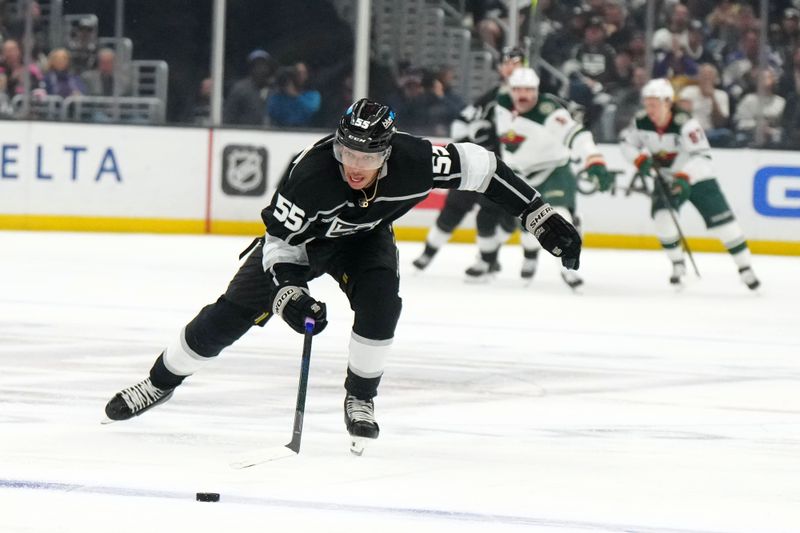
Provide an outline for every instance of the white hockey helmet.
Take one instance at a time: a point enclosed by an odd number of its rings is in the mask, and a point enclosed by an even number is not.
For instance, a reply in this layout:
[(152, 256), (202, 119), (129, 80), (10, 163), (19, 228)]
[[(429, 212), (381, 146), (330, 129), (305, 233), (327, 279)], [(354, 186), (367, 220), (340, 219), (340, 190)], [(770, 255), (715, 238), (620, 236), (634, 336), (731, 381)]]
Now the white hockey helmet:
[(668, 80), (663, 78), (658, 78), (648, 81), (642, 89), (641, 94), (642, 99), (647, 98), (655, 98), (673, 101), (674, 99), (674, 91), (672, 86)]
[(513, 88), (518, 87), (522, 87), (538, 89), (540, 80), (537, 74), (532, 68), (526, 67), (520, 67), (515, 69), (509, 77), (508, 80), (509, 87)]

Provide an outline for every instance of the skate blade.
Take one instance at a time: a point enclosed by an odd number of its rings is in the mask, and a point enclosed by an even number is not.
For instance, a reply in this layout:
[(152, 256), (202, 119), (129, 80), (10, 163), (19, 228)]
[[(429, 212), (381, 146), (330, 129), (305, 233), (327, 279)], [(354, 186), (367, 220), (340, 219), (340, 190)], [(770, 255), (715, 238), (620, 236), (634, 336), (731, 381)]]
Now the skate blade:
[(477, 277), (473, 276), (465, 275), (465, 280), (464, 278), (465, 283), (478, 285), (479, 284), (488, 284), (496, 277), (492, 274), (488, 274), (481, 276)]
[(368, 442), (376, 440), (370, 438), (355, 436), (350, 436), (350, 451), (353, 455), (358, 456), (362, 456), (367, 446)]
[(114, 420), (107, 417), (104, 418), (100, 420), (101, 425), (109, 425), (120, 421), (116, 420)]

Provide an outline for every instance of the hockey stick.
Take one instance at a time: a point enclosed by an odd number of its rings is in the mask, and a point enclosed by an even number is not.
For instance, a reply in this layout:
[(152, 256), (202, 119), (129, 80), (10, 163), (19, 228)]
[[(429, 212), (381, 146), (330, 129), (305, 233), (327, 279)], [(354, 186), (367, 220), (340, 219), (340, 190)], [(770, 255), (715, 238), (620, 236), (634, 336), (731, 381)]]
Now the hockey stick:
[(295, 456), (299, 454), (301, 442), (310, 364), (311, 347), (315, 320), (306, 317), (301, 367), (291, 441), (283, 447), (270, 450), (262, 450), (245, 459), (231, 463), (231, 467), (238, 469), (243, 469), (276, 460)]
[(664, 178), (658, 170), (654, 168), (654, 183), (659, 192), (666, 204), (667, 210), (677, 230), (680, 241), (690, 261), (697, 277), (700, 278), (701, 276), (698, 269), (684, 234), (678, 221), (677, 214), (674, 209), (669, 200), (669, 196)]
[(310, 366), (311, 344), (315, 322), (312, 318), (305, 318), (305, 329), (303, 350), (302, 354), (301, 369), (297, 396), (295, 416), (293, 426), (293, 432), (291, 441), (285, 446), (299, 455), (301, 441), (307, 388)]

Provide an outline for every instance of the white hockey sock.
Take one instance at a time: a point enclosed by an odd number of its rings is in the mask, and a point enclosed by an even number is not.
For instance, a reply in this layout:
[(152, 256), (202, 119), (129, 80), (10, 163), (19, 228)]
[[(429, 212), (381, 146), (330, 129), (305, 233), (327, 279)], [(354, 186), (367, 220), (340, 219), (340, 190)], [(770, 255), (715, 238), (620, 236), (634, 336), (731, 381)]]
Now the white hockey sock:
[(655, 212), (654, 221), (656, 234), (669, 258), (673, 263), (679, 261), (683, 261), (683, 252), (680, 241), (678, 230), (669, 213), (666, 209), (661, 209)]
[(433, 248), (438, 249), (448, 242), (452, 234), (441, 230), (437, 225), (433, 225), (430, 229), (426, 238), (426, 243)]
[(210, 362), (211, 358), (201, 356), (192, 350), (185, 341), (185, 329), (182, 329), (178, 337), (173, 342), (169, 344), (164, 353), (163, 360), (165, 366), (169, 371), (178, 376), (187, 376), (191, 375), (201, 368), (205, 364)]
[(495, 237), (495, 235), (487, 237), (477, 235), (477, 242), (479, 251), (483, 253), (492, 253), (496, 251), (500, 246)]
[(365, 378), (376, 378), (382, 375), (388, 359), (390, 349), (393, 339), (380, 340), (368, 339), (359, 335), (352, 331), (349, 346), (348, 368), (356, 375)]
[(498, 248), (505, 244), (511, 235), (512, 234), (497, 226), (494, 237), (495, 243)]
[(751, 255), (746, 243), (745, 237), (740, 227), (736, 221), (731, 221), (720, 226), (714, 227), (709, 230), (714, 236), (720, 240), (732, 256), (738, 268), (750, 267), (751, 263)]

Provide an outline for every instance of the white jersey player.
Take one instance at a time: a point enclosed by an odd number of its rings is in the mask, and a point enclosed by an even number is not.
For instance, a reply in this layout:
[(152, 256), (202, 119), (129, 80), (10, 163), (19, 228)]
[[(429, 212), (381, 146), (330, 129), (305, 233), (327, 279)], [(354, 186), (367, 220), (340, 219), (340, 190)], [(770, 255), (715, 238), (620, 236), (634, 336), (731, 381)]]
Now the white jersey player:
[(751, 255), (743, 233), (715, 178), (709, 143), (699, 122), (673, 104), (674, 90), (666, 79), (654, 79), (647, 83), (642, 90), (644, 109), (638, 113), (629, 127), (622, 132), (621, 147), (624, 155), (634, 163), (642, 175), (649, 175), (653, 169), (662, 176), (666, 184), (666, 197), (657, 186), (653, 189), (651, 213), (655, 224), (656, 233), (673, 266), (670, 282), (678, 286), (687, 272), (678, 230), (668, 210), (673, 209), (676, 214), (687, 199), (701, 215), (709, 231), (722, 242), (736, 263), (742, 280), (751, 290), (760, 286), (751, 266)]
[[(613, 177), (608, 171), (590, 132), (576, 122), (558, 99), (548, 94), (538, 94), (539, 78), (532, 68), (517, 68), (509, 78), (510, 93), (498, 95), (495, 116), (497, 136), (500, 142), (502, 159), (531, 185), (539, 190), (542, 195), (563, 217), (572, 223), (576, 205), (576, 178), (572, 171), (570, 162), (571, 158), (578, 158), (583, 164), (590, 179), (595, 180), (601, 190), (606, 190), (612, 186)], [(540, 246), (536, 239), (523, 234), (521, 238), (524, 252), (524, 259), (521, 274), (524, 279), (530, 279), (535, 274)], [(570, 287), (575, 288), (583, 283), (576, 272), (562, 268), (562, 277)], [(492, 258), (481, 245), (482, 259), (490, 264)]]

